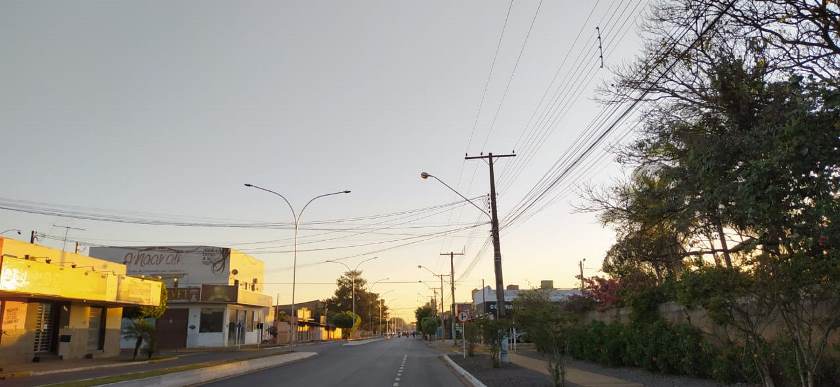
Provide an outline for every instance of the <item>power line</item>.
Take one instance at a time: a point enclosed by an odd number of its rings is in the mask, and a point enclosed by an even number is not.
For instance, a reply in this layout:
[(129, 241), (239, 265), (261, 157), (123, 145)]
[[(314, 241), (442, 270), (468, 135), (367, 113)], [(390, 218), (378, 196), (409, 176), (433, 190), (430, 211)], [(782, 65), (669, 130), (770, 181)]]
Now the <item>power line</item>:
[(528, 29), (518, 54), (513, 68), (507, 82), (501, 98), (493, 117), (491, 120), (487, 135), (481, 149), (484, 150), (494, 130), (497, 119), (503, 106), (511, 85), (526, 47), (534, 25), (540, 11), (543, 1), (544, 0), (540, 0), (532, 18)]
[[(728, 10), (734, 4), (733, 0), (706, 26), (688, 46), (687, 48), (660, 73), (640, 95), (635, 98), (624, 111), (620, 113), (614, 121), (598, 135), (596, 139), (590, 144), (566, 167), (555, 177), (551, 181), (538, 195), (531, 200), (517, 212), (513, 213), (507, 223), (510, 224), (514, 222), (539, 201), (565, 177), (572, 170), (585, 158), (589, 155), (596, 146), (617, 126), (631, 113), (647, 94), (651, 91), (653, 86), (660, 80), (678, 63), (680, 58), (686, 54), (688, 50), (692, 49), (711, 28)], [(673, 44), (666, 52), (662, 54), (663, 58), (668, 57), (677, 46), (678, 42), (681, 41), (690, 30), (686, 28), (679, 38), (675, 39)], [(657, 66), (649, 66), (642, 79), (647, 79)], [(616, 104), (614, 108), (616, 112), (621, 105)]]

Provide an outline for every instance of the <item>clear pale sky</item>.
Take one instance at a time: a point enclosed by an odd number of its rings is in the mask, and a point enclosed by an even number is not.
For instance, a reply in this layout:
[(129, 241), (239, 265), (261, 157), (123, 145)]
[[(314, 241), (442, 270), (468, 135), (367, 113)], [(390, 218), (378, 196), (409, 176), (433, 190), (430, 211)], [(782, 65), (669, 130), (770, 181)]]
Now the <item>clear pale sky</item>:
[[(509, 1), (285, 1), (281, 2), (227, 1), (90, 1), (86, 2), (0, 1), (0, 148), (2, 152), (0, 197), (161, 218), (290, 222), (289, 210), (279, 198), (241, 186), (247, 182), (278, 190), (300, 208), (311, 196), (349, 188), (353, 193), (319, 200), (308, 209), (303, 220), (347, 218), (400, 211), (455, 201), (459, 198), (437, 182), (420, 180), (419, 172), (429, 171), (471, 197), (489, 193), (487, 166), (481, 161), (463, 162), (464, 151), (510, 153), (595, 2), (544, 0), (492, 133), (489, 128), (539, 2), (514, 1), (477, 127), (472, 130)], [(574, 287), (578, 260), (587, 257), (587, 274), (595, 274), (614, 234), (599, 225), (594, 215), (572, 212), (580, 199), (574, 192), (507, 231), (501, 237), (505, 282), (527, 288), (551, 278), (557, 287)], [(17, 228), (55, 235), (64, 233), (53, 224), (86, 228), (70, 232), (69, 239), (104, 244), (168, 244), (190, 242), (216, 245), (290, 238), (289, 230), (241, 229), (127, 225), (0, 211), (0, 229)], [(499, 193), (499, 213), (504, 217), (592, 119), (600, 107), (592, 98), (594, 86), (609, 78), (610, 68), (632, 59), (640, 47), (633, 23), (641, 7), (615, 21), (629, 20), (625, 34), (614, 33), (605, 57), (606, 67), (587, 85), (515, 183)], [(416, 267), (419, 263), (441, 273), (450, 269), (440, 252), (466, 250), (455, 262), (456, 279), (468, 268), (489, 232), (489, 225), (478, 230), (385, 251), (361, 267), (368, 281), (389, 277), (391, 281), (438, 280)], [(298, 302), (332, 295), (334, 279), (345, 269), (337, 264), (304, 265), (368, 252), (400, 244), (387, 241), (376, 245), (299, 253)], [(375, 288), (408, 322), (413, 320), (413, 309), (432, 294), (423, 284), (380, 284)], [(399, 228), (403, 226), (461, 224), (480, 220), (477, 209), (468, 206), (394, 228), (390, 233), (417, 234), (439, 231), (447, 228)], [(457, 285), (457, 301), (468, 301), (471, 289), (493, 284), (492, 252), (488, 250)], [(600, 22), (606, 35), (619, 26), (606, 23), (611, 14), (636, 1), (601, 1), (584, 29), (570, 62)], [(266, 283), (290, 282), (291, 254), (251, 251), (267, 266)], [(623, 173), (609, 158), (569, 187), (604, 184)], [(392, 240), (405, 235), (343, 235), (347, 238), (308, 244), (306, 248), (338, 247)], [(290, 285), (268, 284), (267, 292), (289, 303)], [(269, 251), (286, 250), (287, 241), (259, 245)], [(567, 64), (555, 85), (576, 74)], [(505, 176), (511, 161), (499, 161), (497, 173)], [(301, 241), (323, 239), (304, 230)], [(61, 241), (45, 240), (45, 244), (61, 248)], [(345, 260), (352, 266), (362, 257)]]

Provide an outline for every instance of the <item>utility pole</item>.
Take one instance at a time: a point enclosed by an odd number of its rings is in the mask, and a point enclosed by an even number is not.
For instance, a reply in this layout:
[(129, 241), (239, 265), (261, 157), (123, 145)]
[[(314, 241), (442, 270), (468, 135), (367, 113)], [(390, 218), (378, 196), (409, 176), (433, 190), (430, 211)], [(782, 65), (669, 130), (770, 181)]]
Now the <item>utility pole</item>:
[[(505, 318), (506, 313), (505, 304), (501, 251), (499, 233), (499, 224), (497, 210), (497, 197), (495, 184), (494, 163), (494, 159), (510, 157), (515, 157), (515, 154), (494, 155), (492, 152), (486, 155), (474, 156), (465, 156), (465, 160), (478, 159), (487, 159), (489, 167), (490, 183), (491, 223), (491, 233), (493, 241), (494, 253), (494, 266), (496, 285), (497, 309), (497, 319)], [(508, 338), (504, 337), (500, 350), (500, 363), (509, 363), (508, 352)]]
[(501, 252), (499, 236), (499, 224), (498, 219), (494, 167), (494, 160), (500, 158), (515, 157), (515, 154), (494, 155), (492, 152), (486, 155), (474, 156), (465, 156), (465, 160), (478, 159), (487, 159), (489, 167), (490, 181), (491, 220), (491, 233), (493, 241), (494, 253), (494, 266), (496, 285), (497, 309), (497, 318), (504, 318), (506, 314), (505, 305), (503, 277)]
[(455, 324), (455, 296), (454, 263), (454, 256), (457, 255), (461, 256), (465, 254), (461, 253), (449, 252), (451, 253), (441, 253), (442, 256), (448, 255), (450, 258), (450, 272), (451, 296), (452, 300), (451, 307), (451, 333), (454, 345), (458, 342), (456, 341)]
[(30, 244), (34, 244), (35, 243), (36, 235), (36, 231), (34, 230), (31, 231), (30, 240)]
[(487, 313), (486, 301), (485, 292), (485, 281), (482, 277), (482, 316)]
[(585, 288), (584, 280), (584, 276), (583, 265), (586, 259), (585, 258), (579, 261), (580, 277), (581, 283), (580, 288), (581, 292), (583, 292)]

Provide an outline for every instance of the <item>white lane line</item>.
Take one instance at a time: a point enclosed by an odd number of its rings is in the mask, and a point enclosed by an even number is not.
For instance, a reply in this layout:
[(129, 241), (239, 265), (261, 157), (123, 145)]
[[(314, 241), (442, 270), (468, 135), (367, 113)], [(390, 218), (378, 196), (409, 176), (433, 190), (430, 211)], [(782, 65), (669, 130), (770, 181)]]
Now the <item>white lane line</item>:
[(399, 368), (397, 374), (395, 378), (395, 382), (393, 384), (394, 387), (398, 387), (399, 386), (399, 382), (401, 379), (402, 374), (404, 369), (407, 358), (407, 354), (404, 354), (404, 355)]

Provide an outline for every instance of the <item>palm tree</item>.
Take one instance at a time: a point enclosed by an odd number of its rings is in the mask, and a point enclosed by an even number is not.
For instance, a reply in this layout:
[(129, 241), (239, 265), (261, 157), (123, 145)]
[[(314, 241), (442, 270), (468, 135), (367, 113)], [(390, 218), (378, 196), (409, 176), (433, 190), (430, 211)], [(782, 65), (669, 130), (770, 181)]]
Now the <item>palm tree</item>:
[(142, 346), (143, 340), (147, 340), (151, 343), (156, 327), (146, 320), (140, 318), (131, 320), (131, 324), (123, 330), (124, 337), (136, 340), (133, 356), (133, 360), (136, 360), (137, 355), (141, 346)]

